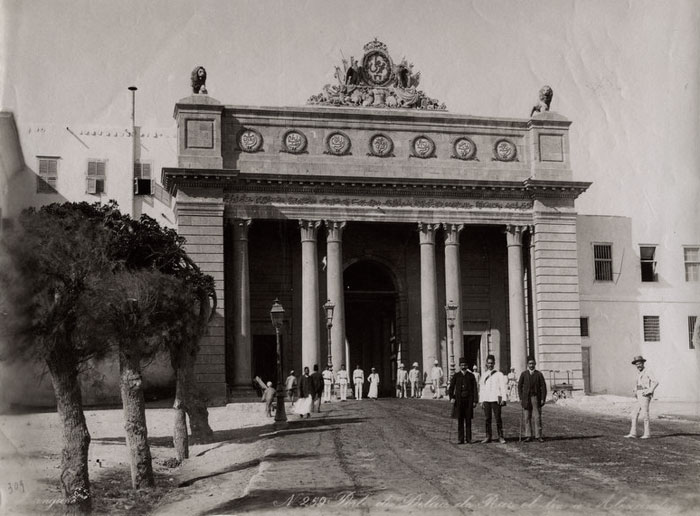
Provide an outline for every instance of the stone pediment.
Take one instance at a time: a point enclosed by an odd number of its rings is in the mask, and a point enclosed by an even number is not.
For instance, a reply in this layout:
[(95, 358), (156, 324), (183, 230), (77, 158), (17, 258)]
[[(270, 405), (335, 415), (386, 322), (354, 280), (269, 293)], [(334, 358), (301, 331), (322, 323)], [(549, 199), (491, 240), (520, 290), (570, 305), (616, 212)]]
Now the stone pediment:
[(307, 103), (313, 105), (380, 108), (446, 110), (445, 104), (427, 96), (418, 86), (420, 81), (420, 72), (413, 72), (413, 65), (404, 58), (397, 64), (392, 59), (385, 44), (375, 39), (364, 46), (364, 56), (358, 61), (352, 55), (349, 62), (342, 58), (342, 67), (336, 66), (334, 75), (338, 84), (326, 84), (319, 94), (311, 96)]

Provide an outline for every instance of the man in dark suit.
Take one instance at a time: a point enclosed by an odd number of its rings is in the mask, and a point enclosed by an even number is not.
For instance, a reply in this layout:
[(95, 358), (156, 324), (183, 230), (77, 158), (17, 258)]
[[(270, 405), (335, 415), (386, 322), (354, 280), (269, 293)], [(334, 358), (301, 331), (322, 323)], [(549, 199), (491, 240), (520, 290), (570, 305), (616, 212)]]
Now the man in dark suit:
[[(319, 371), (319, 367), (316, 363), (313, 367), (314, 372), (310, 376), (312, 387), (312, 395), (313, 399), (312, 406), (312, 412), (320, 412), (321, 400), (324, 388), (324, 380), (322, 375)], [(314, 410), (317, 404), (318, 408)]]
[(536, 362), (533, 356), (529, 356), (527, 360), (527, 370), (521, 374), (518, 384), (518, 391), (522, 406), (525, 411), (526, 416), (525, 429), (525, 441), (528, 442), (532, 440), (533, 412), (535, 416), (535, 427), (534, 431), (535, 437), (539, 442), (543, 442), (542, 431), (542, 417), (541, 410), (545, 403), (546, 399), (547, 391), (545, 379), (541, 372), (535, 369)]
[(450, 400), (453, 404), (452, 417), (458, 419), (458, 444), (471, 443), (471, 421), (473, 417), (473, 409), (477, 406), (478, 400), (478, 389), (475, 377), (467, 368), (467, 360), (463, 357), (459, 359), (460, 371), (456, 372), (450, 381), (449, 392), (449, 396)]

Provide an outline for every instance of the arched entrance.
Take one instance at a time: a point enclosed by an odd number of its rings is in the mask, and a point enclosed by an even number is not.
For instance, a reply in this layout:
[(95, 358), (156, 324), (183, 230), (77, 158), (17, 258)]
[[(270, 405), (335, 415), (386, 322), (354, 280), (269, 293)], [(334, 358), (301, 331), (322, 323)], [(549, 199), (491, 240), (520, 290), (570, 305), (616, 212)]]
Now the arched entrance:
[[(352, 378), (352, 371), (358, 363), (365, 372), (365, 377), (369, 376), (371, 368), (375, 368), (380, 377), (380, 397), (395, 396), (395, 376), (397, 355), (396, 316), (397, 292), (389, 270), (382, 264), (374, 260), (366, 259), (350, 265), (343, 273), (345, 297), (346, 325), (346, 337), (348, 344), (348, 368)], [(365, 381), (364, 394), (369, 389)]]

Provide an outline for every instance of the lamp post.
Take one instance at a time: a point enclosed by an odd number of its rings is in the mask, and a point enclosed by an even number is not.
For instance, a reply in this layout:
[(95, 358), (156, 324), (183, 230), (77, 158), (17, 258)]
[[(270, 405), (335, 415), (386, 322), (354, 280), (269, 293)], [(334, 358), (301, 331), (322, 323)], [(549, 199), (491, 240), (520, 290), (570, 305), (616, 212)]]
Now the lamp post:
[(270, 311), (271, 321), (276, 333), (277, 374), (278, 379), (277, 384), (277, 402), (275, 418), (275, 424), (286, 424), (287, 420), (285, 406), (285, 397), (283, 380), (282, 359), (282, 351), (280, 337), (280, 333), (284, 320), (285, 312), (283, 307), (279, 302), (276, 298)]
[(327, 364), (329, 369), (332, 368), (332, 349), (331, 332), (333, 316), (335, 306), (329, 299), (323, 306), (325, 311), (328, 340), (328, 347)]
[(447, 322), (449, 330), (449, 355), (450, 353), (449, 361), (450, 379), (452, 378), (455, 372), (454, 350), (454, 346), (453, 331), (455, 323), (456, 315), (458, 307), (451, 299), (445, 307)]

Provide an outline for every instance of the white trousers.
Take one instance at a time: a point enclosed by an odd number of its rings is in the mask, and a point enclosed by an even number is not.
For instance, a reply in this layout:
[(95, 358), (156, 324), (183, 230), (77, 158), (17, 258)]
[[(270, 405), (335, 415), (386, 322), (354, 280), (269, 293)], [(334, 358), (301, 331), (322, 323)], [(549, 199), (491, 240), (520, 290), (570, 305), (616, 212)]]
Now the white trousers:
[(362, 388), (363, 384), (360, 382), (356, 382), (355, 385), (355, 397), (357, 400), (361, 400), (362, 398)]

